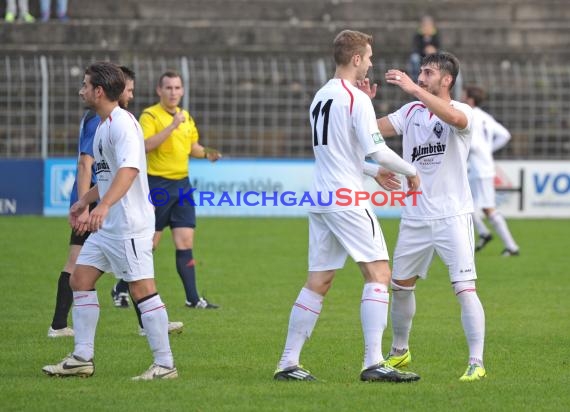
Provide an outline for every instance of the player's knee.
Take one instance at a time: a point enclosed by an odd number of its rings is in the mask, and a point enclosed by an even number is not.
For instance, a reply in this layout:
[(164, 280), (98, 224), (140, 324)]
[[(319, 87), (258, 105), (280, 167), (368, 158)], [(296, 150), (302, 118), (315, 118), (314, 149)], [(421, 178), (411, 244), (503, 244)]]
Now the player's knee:
[(153, 279), (142, 279), (137, 281), (129, 282), (129, 290), (134, 300), (138, 302), (139, 301), (146, 296), (157, 293), (156, 285)]
[(391, 277), (391, 270), (389, 264), (387, 260), (379, 260), (372, 262), (358, 262), (361, 271), (367, 283), (381, 283), (387, 285), (389, 284)]
[(452, 287), (454, 288), (455, 295), (458, 296), (463, 293), (477, 292), (476, 291), (476, 287), (475, 280), (470, 280), (466, 281), (461, 281), (452, 283)]
[(73, 292), (74, 291), (84, 291), (91, 290), (95, 288), (95, 284), (82, 278), (78, 276), (74, 276), (74, 274), (73, 273), (69, 279), (69, 285)]
[(323, 296), (325, 296), (332, 285), (332, 282), (334, 278), (335, 271), (324, 271), (320, 272), (310, 272), (306, 283), (305, 287)]
[(406, 285), (402, 282), (404, 281), (394, 280), (392, 279), (391, 283), (391, 287), (392, 291), (397, 292), (402, 291), (413, 292), (415, 289), (415, 283), (414, 283), (410, 285)]

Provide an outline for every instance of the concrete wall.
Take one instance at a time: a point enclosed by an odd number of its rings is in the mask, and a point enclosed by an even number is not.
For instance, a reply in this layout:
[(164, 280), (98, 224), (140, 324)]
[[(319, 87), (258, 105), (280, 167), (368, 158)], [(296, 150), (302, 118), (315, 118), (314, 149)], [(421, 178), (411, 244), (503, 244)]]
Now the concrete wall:
[(158, 2), (154, 0), (76, 0), (69, 2), (70, 21), (63, 23), (53, 20), (48, 23), (26, 24), (1, 24), (0, 29), (0, 51), (7, 53), (34, 52), (63, 52), (86, 53), (90, 52), (183, 54), (254, 53), (327, 53), (335, 33), (344, 28), (353, 28), (374, 34), (379, 52), (398, 55), (409, 53), (412, 35), (422, 14), (429, 13), (436, 18), (445, 48), (464, 58), (483, 55), (496, 56), (519, 54), (539, 54), (546, 57), (567, 58), (570, 53), (570, 8), (567, 0), (545, 0), (540, 2), (527, 0), (479, 1), (455, 0), (442, 1), (398, 0), (164, 0)]

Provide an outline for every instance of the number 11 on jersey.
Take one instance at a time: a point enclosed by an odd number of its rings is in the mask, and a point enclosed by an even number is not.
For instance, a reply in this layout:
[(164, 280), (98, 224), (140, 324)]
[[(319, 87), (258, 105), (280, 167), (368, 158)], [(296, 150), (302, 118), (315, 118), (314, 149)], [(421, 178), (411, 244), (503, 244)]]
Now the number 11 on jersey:
[(323, 145), (327, 145), (328, 134), (328, 130), (329, 114), (333, 99), (328, 99), (321, 109), (322, 101), (319, 101), (314, 108), (312, 112), (313, 122), (313, 145), (318, 147), (319, 143), (319, 137), (317, 131), (317, 125), (320, 114), (323, 116), (322, 134), (321, 143)]

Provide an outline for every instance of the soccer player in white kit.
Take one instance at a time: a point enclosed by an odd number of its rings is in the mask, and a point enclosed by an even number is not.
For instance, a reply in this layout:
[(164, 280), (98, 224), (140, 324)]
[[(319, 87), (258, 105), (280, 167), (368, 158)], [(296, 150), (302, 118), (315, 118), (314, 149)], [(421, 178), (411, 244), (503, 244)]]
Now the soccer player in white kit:
[[(87, 105), (98, 113), (101, 120), (95, 135), (94, 144), (97, 184), (70, 208), (70, 224), (80, 234), (86, 231), (91, 232), (83, 247), (77, 260), (77, 266), (70, 279), (74, 302), (72, 313), (75, 332), (75, 350), (59, 363), (45, 366), (42, 370), (50, 376), (91, 376), (94, 372), (94, 347), (95, 333), (99, 315), (99, 305), (95, 284), (104, 272), (111, 272), (128, 282), (131, 295), (138, 305), (149, 344), (153, 353), (154, 361), (149, 369), (133, 380), (172, 379), (178, 376), (170, 347), (168, 335), (168, 318), (165, 306), (157, 292), (154, 280), (152, 241), (154, 233), (154, 210), (148, 199), (149, 190), (146, 173), (146, 161), (142, 131), (136, 119), (127, 111), (119, 107), (118, 100), (125, 87), (125, 79), (119, 67), (107, 61), (91, 64), (86, 70), (82, 87), (79, 93)], [(89, 213), (86, 221), (83, 211), (98, 198), (100, 203)]]
[(364, 163), (365, 156), (370, 156), (388, 169), (405, 175), (411, 191), (418, 189), (419, 181), (415, 168), (403, 160), (388, 148), (379, 132), (373, 107), (369, 97), (355, 87), (356, 82), (364, 79), (371, 66), (372, 37), (360, 32), (345, 30), (338, 34), (334, 40), (335, 76), (317, 92), (310, 107), (310, 115), (315, 163), (314, 175), (311, 196), (316, 205), (309, 207), (309, 268), (308, 279), (292, 308), (285, 347), (273, 378), (277, 380), (315, 380), (314, 376), (299, 364), (300, 353), (307, 338), (311, 335), (321, 311), (323, 300), (331, 285), (337, 269), (342, 269), (348, 254), (358, 263), (365, 280), (361, 303), (361, 318), (365, 347), (361, 380), (403, 382), (418, 380), (419, 376), (410, 372), (402, 372), (385, 364), (381, 348), (382, 335), (387, 323), (390, 273), (388, 251), (379, 225), (369, 202), (359, 205), (354, 202), (347, 206), (338, 205), (335, 198), (329, 205), (315, 199), (328, 197), (324, 194), (343, 188), (362, 192), (364, 173), (376, 178), (381, 184), (381, 168)]
[(473, 108), (473, 136), (468, 159), (469, 171), (469, 182), (472, 193), (475, 209), (472, 217), (479, 236), (479, 241), (476, 247), (476, 251), (480, 250), (492, 239), (492, 235), (481, 217), (480, 210), (482, 210), (501, 239), (504, 245), (503, 256), (519, 256), (519, 248), (514, 239), (502, 214), (496, 209), (494, 179), (495, 175), (495, 168), (493, 153), (506, 145), (512, 137), (509, 131), (489, 114), (479, 107), (485, 98), (485, 92), (477, 86), (466, 86), (463, 91), (463, 101)]
[[(392, 285), (393, 294), (391, 312), (393, 331), (393, 339), (391, 351), (387, 361), (391, 366), (402, 367), (410, 363), (409, 336), (416, 307), (414, 289), (418, 278), (425, 279), (434, 254), (438, 254), (448, 268), (452, 286), (461, 306), (461, 318), (469, 349), (468, 367), (460, 381), (474, 381), (483, 378), (486, 374), (483, 364), (483, 353), (485, 320), (484, 311), (475, 288), (474, 239), (472, 217), (473, 205), (467, 174), (467, 158), (472, 137), (473, 110), (466, 104), (452, 100), (450, 95), (459, 71), (459, 62), (451, 53), (439, 52), (423, 58), (417, 85), (407, 74), (397, 70), (389, 70), (385, 76), (386, 82), (399, 86), (402, 90), (418, 99), (405, 105), (395, 112), (378, 120), (379, 129), (384, 137), (403, 135), (403, 158), (414, 165), (422, 177), (422, 195), (418, 197), (417, 207), (407, 203), (403, 210), (398, 239), (394, 254)], [(367, 84), (362, 88), (372, 97), (375, 91)]]

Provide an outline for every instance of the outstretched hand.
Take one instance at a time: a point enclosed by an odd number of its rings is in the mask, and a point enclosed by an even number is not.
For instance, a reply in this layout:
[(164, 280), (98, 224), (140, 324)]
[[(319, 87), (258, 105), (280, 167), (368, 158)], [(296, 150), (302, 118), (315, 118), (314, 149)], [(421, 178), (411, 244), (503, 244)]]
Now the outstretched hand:
[(396, 190), (401, 188), (401, 183), (399, 178), (394, 173), (389, 170), (382, 168), (381, 167), (374, 179), (381, 187), (387, 191), (391, 191)]
[(357, 80), (356, 85), (357, 88), (365, 93), (368, 97), (373, 98), (374, 98), (377, 92), (378, 85), (375, 83), (371, 85), (370, 86), (370, 82), (369, 78), (365, 78), (364, 80)]

